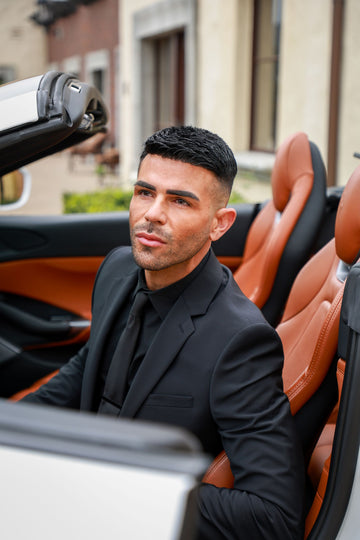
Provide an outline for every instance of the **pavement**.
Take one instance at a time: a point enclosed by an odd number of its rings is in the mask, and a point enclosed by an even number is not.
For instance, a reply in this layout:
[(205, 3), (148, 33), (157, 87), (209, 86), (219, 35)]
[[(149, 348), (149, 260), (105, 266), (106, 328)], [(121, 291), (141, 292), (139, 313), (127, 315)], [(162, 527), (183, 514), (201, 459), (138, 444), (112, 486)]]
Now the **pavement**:
[[(64, 192), (91, 192), (111, 187), (120, 187), (119, 173), (107, 171), (101, 182), (96, 172), (96, 165), (92, 156), (84, 158), (77, 156), (71, 158), (68, 152), (64, 151), (26, 166), (31, 176), (32, 183), (31, 192), (28, 202), (21, 208), (7, 213), (7, 215), (61, 215), (63, 211), (62, 197)], [(242, 195), (247, 202), (259, 202), (271, 197), (271, 189), (268, 177), (254, 172), (242, 171), (238, 176), (234, 184), (234, 190)]]

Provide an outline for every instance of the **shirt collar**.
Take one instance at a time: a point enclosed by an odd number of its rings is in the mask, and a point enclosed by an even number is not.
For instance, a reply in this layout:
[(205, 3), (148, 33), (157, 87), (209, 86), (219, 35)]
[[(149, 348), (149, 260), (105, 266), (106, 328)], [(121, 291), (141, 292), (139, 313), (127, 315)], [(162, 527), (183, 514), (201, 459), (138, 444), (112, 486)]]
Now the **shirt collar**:
[(210, 254), (210, 249), (208, 252), (196, 268), (182, 279), (164, 288), (152, 291), (147, 288), (143, 269), (139, 269), (137, 286), (134, 293), (134, 297), (137, 292), (141, 290), (147, 293), (152, 305), (162, 320), (164, 320), (173, 305), (186, 288), (191, 282), (202, 270), (208, 261)]

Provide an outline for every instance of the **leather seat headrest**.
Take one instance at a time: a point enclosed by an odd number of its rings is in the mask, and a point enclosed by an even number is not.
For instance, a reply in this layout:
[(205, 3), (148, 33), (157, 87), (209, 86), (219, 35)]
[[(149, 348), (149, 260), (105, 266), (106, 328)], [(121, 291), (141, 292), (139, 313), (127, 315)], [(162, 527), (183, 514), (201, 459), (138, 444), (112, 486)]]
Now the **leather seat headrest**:
[(313, 179), (313, 170), (311, 152), (307, 134), (298, 131), (287, 138), (277, 151), (271, 178), (273, 200), (275, 207), (279, 212), (283, 211), (289, 201), (290, 195), (294, 188), (294, 185), (303, 178), (305, 183), (308, 183), (309, 177)]
[(340, 201), (337, 213), (335, 225), (335, 240), (336, 252), (339, 258), (348, 265), (351, 265), (358, 259), (360, 250), (360, 164), (352, 174), (345, 187)]

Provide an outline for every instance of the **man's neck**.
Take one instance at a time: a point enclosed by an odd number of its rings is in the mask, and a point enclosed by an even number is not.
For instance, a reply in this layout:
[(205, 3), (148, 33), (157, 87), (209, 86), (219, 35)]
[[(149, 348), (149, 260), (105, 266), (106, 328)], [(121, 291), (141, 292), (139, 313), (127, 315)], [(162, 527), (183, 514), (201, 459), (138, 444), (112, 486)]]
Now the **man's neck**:
[(193, 257), (187, 266), (183, 263), (158, 271), (144, 270), (144, 275), (148, 289), (153, 291), (165, 288), (179, 281), (184, 278), (196, 269), (204, 259), (209, 252), (209, 249), (205, 253), (199, 252), (199, 257)]

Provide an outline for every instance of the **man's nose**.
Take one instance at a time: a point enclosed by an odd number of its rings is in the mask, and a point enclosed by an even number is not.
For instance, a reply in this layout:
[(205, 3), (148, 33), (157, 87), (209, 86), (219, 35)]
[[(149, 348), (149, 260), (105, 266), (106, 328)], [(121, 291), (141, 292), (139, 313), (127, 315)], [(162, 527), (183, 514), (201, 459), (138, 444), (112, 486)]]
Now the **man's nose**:
[(145, 219), (151, 222), (165, 223), (166, 222), (166, 218), (165, 203), (161, 198), (157, 197), (153, 201), (151, 205), (147, 210), (146, 214), (145, 215)]

